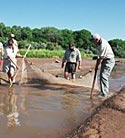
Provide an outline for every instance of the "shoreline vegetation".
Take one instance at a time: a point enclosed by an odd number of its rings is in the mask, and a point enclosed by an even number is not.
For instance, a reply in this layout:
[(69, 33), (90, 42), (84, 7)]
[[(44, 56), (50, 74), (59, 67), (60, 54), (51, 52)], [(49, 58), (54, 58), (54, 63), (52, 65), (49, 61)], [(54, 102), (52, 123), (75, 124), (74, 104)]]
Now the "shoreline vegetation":
[[(93, 43), (90, 41), (92, 33), (90, 31), (83, 28), (84, 29), (73, 31), (74, 30), (64, 29), (60, 29), (53, 27), (44, 27), (31, 29), (30, 27), (24, 27), (13, 25), (15, 26), (10, 27), (1, 22), (0, 25), (0, 42), (2, 42), (5, 47), (5, 45), (9, 38), (11, 33), (13, 33), (14, 34), (19, 46), (19, 49), (26, 49), (30, 43), (31, 46), (32, 44), (32, 50), (36, 50), (35, 53), (38, 49), (38, 51), (42, 49), (42, 50), (46, 49), (47, 50), (52, 50), (53, 53), (55, 50), (59, 52), (56, 53), (61, 54), (59, 53), (69, 47), (69, 43), (74, 43), (76, 48), (78, 48), (81, 52), (82, 53), (83, 51), (82, 58), (91, 56), (91, 54), (96, 55), (97, 53), (97, 46)], [(116, 38), (108, 41), (112, 48), (116, 58), (124, 58), (125, 56), (125, 40), (124, 40)], [(53, 54), (51, 53), (40, 54), (38, 52), (34, 54), (30, 54), (30, 56), (34, 56), (39, 58), (44, 57), (53, 57)]]
[[(27, 57), (32, 58), (50, 58), (57, 57), (62, 58), (64, 55), (65, 50), (54, 50), (40, 49), (32, 49), (34, 50), (29, 50), (28, 54), (27, 52)], [(93, 57), (95, 55), (91, 54), (87, 54), (83, 51), (81, 51), (81, 55), (83, 59), (84, 58)], [(27, 49), (20, 49), (20, 52), (23, 56), (25, 54), (26, 50)]]

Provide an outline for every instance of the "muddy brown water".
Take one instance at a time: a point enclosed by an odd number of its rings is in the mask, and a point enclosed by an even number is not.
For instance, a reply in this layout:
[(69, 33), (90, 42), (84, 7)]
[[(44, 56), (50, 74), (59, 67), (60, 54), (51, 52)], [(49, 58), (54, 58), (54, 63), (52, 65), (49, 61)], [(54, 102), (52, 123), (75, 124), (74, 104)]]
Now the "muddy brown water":
[[(9, 89), (9, 84), (2, 84), (0, 87), (0, 138), (38, 138), (64, 138), (85, 120), (87, 117), (91, 115), (92, 111), (103, 101), (95, 96), (91, 101), (90, 98), (90, 88), (61, 85), (43, 84), (37, 84), (15, 85)], [(110, 80), (110, 90), (115, 93), (120, 90), (120, 88), (124, 85), (125, 81), (125, 75), (124, 71), (125, 69), (124, 64), (119, 64), (115, 68), (112, 73)]]

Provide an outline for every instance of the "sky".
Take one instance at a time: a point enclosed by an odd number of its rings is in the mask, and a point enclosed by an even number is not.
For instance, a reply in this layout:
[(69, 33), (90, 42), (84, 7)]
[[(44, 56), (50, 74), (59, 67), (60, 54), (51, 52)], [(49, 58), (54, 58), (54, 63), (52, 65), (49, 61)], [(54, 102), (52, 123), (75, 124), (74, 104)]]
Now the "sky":
[(15, 25), (23, 27), (29, 27), (32, 29), (36, 28), (49, 27), (54, 27), (58, 29), (67, 29), (75, 31), (85, 29), (91, 32), (92, 34), (97, 33), (102, 37), (108, 40), (116, 39), (120, 39), (125, 40), (125, 0), (0, 0), (0, 22), (4, 23), (6, 27), (7, 26), (13, 27), (11, 26)]

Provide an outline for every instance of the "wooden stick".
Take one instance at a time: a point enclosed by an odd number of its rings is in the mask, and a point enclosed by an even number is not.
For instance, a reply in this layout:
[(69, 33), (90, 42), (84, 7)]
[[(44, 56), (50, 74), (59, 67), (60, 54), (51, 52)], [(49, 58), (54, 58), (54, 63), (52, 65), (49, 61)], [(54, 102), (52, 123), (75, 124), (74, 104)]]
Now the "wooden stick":
[(31, 44), (30, 44), (23, 58), (23, 60), (26, 56), (28, 52), (31, 47)]
[(9, 57), (10, 61), (15, 65), (18, 70), (19, 68), (15, 62)]
[[(21, 65), (21, 67), (24, 61), (24, 57), (25, 58), (31, 46), (30, 44), (22, 60)], [(17, 75), (18, 73), (18, 70), (17, 70), (14, 75), (14, 79)]]
[(96, 62), (96, 63), (94, 76), (92, 86), (90, 95), (90, 99), (94, 98), (93, 97), (93, 92), (95, 84), (97, 74), (98, 66), (98, 58)]

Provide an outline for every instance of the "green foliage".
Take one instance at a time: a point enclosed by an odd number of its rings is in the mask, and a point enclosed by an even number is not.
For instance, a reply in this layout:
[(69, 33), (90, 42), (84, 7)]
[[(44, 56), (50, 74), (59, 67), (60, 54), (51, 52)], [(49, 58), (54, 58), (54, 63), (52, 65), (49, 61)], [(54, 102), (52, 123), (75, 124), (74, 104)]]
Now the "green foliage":
[[(95, 46), (91, 41), (90, 43), (91, 32), (87, 30), (83, 29), (78, 31), (74, 31), (66, 29), (60, 30), (54, 27), (44, 27), (39, 29), (37, 28), (32, 29), (28, 27), (24, 27), (13, 25), (15, 26), (9, 27), (4, 25), (4, 23), (0, 23), (0, 41), (4, 44), (6, 43), (9, 38), (11, 33), (14, 33), (19, 44), (19, 48), (22, 49), (26, 49), (30, 43), (32, 45), (31, 49), (33, 50), (40, 49), (38, 50), (44, 49), (52, 51), (58, 51), (65, 50), (69, 45), (69, 43), (73, 42), (77, 48), (79, 48), (83, 53), (83, 57), (86, 56), (90, 55), (97, 54), (97, 46)], [(125, 57), (125, 41), (117, 39), (116, 39), (108, 41), (112, 47), (116, 57)], [(34, 52), (30, 55), (33, 56), (37, 56), (38, 57), (42, 55), (36, 52), (35, 51), (35, 55)], [(45, 53), (47, 52), (43, 53), (42, 57), (44, 57), (49, 53)], [(50, 55), (51, 57), (51, 52)]]
[[(29, 50), (28, 55), (27, 53), (27, 57), (44, 58), (49, 58), (58, 57), (62, 58), (64, 56), (65, 50), (51, 50), (43, 49), (41, 50)], [(83, 50), (81, 53), (82, 58), (91, 57), (93, 57), (93, 54), (86, 54)], [(21, 49), (20, 52), (23, 56), (24, 55), (26, 51), (26, 49)]]
[[(63, 57), (65, 51), (63, 50), (57, 51), (59, 50), (49, 50), (43, 49), (41, 50), (30, 50), (27, 55), (27, 57), (31, 57), (40, 58), (51, 58), (56, 56), (59, 57)], [(26, 49), (22, 49), (21, 48), (20, 53), (24, 55), (26, 51)]]
[(115, 40), (111, 40), (109, 41), (110, 45), (111, 45), (116, 57), (125, 58), (125, 41), (124, 41), (120, 39), (113, 39)]

